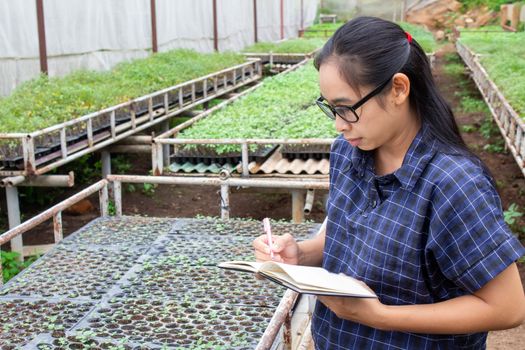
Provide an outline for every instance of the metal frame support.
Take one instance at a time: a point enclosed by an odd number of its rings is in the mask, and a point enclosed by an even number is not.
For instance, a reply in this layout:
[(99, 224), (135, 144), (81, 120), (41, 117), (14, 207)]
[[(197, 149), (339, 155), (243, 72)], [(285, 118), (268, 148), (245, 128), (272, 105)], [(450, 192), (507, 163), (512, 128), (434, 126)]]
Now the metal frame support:
[(47, 50), (46, 41), (45, 28), (45, 24), (44, 7), (43, 0), (36, 0), (37, 23), (38, 31), (39, 50), (40, 66), (41, 73), (48, 74)]
[(253, 7), (254, 25), (254, 42), (257, 43), (258, 41), (258, 32), (257, 13), (257, 0), (253, 0)]
[(284, 0), (280, 0), (280, 39), (283, 40), (284, 38)]
[[(284, 325), (286, 329), (286, 320), (289, 316), (291, 310), (296, 303), (299, 294), (289, 289), (286, 291), (273, 315), (271, 320), (259, 342), (254, 350), (264, 350), (271, 349), (273, 345), (278, 334)], [(289, 348), (289, 342), (288, 344), (285, 339), (285, 349)]]
[(151, 149), (152, 159), (152, 174), (158, 176), (163, 174), (164, 162), (165, 157), (164, 156), (164, 145), (159, 143), (154, 142), (152, 145)]
[(121, 189), (122, 183), (147, 183), (156, 184), (210, 186), (221, 186), (221, 216), (225, 218), (229, 217), (229, 187), (236, 187), (277, 188), (281, 188), (290, 189), (292, 196), (292, 218), (294, 223), (300, 223), (304, 221), (305, 190), (310, 189), (320, 189), (327, 190), (329, 185), (327, 181), (312, 180), (308, 181), (294, 180), (261, 179), (245, 178), (228, 178), (224, 180), (217, 178), (162, 176), (117, 175), (111, 175), (106, 179), (114, 184), (114, 195), (116, 215), (121, 217), (122, 213), (122, 196)]
[(221, 219), (226, 220), (224, 219), (229, 219), (230, 215), (229, 198), (229, 186), (227, 185), (221, 185), (220, 193), (221, 207)]
[(304, 213), (305, 201), (304, 190), (293, 190), (291, 191), (292, 199), (292, 219), (294, 223), (300, 223), (304, 222)]
[(248, 154), (249, 156), (248, 149), (248, 145), (245, 141), (243, 144), (242, 142), (241, 151), (242, 151), (241, 155), (242, 163), (242, 176), (244, 177), (248, 177), (249, 175), (249, 161)]
[(314, 200), (315, 196), (315, 190), (311, 189), (308, 189), (306, 193), (306, 197), (304, 209), (304, 214), (308, 215), (309, 214), (310, 214), (313, 207)]
[[(166, 144), (162, 146), (163, 164), (164, 166), (168, 166), (170, 163), (170, 152), (169, 154), (170, 148), (169, 150), (170, 146)], [(169, 120), (168, 120), (161, 122), (161, 134), (162, 134), (170, 130), (170, 125)]]
[(156, 9), (156, 0), (150, 0), (151, 18), (152, 48), (152, 52), (154, 53), (158, 53), (157, 32)]
[(62, 218), (62, 214), (63, 213), (59, 212), (53, 216), (54, 236), (55, 243), (56, 243), (60, 242), (63, 238), (63, 229)]
[(108, 216), (109, 212), (108, 211), (109, 202), (108, 189), (109, 184), (106, 185), (99, 190), (99, 199), (100, 213), (102, 217)]
[(111, 155), (109, 151), (104, 150), (104, 151), (101, 152), (102, 174), (102, 178), (106, 178), (106, 176), (111, 174)]
[(118, 217), (122, 216), (122, 192), (121, 188), (122, 184), (121, 181), (113, 181), (113, 194), (114, 198), (115, 214)]
[[(12, 229), (17, 226), (21, 223), (19, 202), (18, 191), (17, 187), (6, 187), (6, 195), (8, 212), (8, 216), (9, 228)], [(10, 240), (11, 248), (11, 252), (15, 252), (20, 253), (19, 260), (23, 260), (23, 242), (22, 235), (19, 235)]]
[(300, 3), (300, 7), (301, 11), (300, 16), (300, 30), (304, 32), (304, 0), (301, 0)]
[(0, 187), (64, 187), (74, 187), (74, 174), (71, 170), (68, 175), (43, 175), (31, 178), (27, 178), (23, 175), (5, 178), (0, 181)]
[(24, 166), (26, 170), (27, 174), (24, 175), (32, 174), (34, 173), (36, 169), (35, 150), (34, 140), (31, 136), (27, 136), (22, 139), (23, 156), (24, 162)]
[[(102, 189), (108, 185), (108, 181), (101, 180), (78, 193), (20, 224), (14, 225), (20, 220), (19, 216), (13, 215), (13, 210), (9, 212), (9, 216), (11, 228), (0, 235), (0, 246), (10, 241), (16, 240), (19, 237), (21, 242), (21, 235), (31, 229), (49, 219), (53, 219), (55, 239), (60, 239), (62, 230), (61, 219), (60, 213), (65, 209), (96, 192)], [(18, 200), (17, 191), (17, 187), (7, 187), (6, 191), (8, 198), (8, 208), (15, 200), (18, 205)], [(39, 246), (29, 246), (25, 247), (28, 253), (24, 254), (24, 248), (22, 245), (22, 257), (29, 254), (34, 254), (34, 252), (47, 247)], [(0, 276), (2, 276), (2, 269), (0, 264)], [(2, 278), (0, 278), (0, 287), (2, 284)], [(17, 205), (14, 209), (18, 209)], [(9, 199), (13, 199), (11, 202)], [(12, 251), (14, 251), (12, 246)]]
[(218, 42), (218, 28), (217, 9), (217, 0), (212, 0), (213, 16), (213, 36), (214, 46), (214, 50), (218, 52), (219, 51)]

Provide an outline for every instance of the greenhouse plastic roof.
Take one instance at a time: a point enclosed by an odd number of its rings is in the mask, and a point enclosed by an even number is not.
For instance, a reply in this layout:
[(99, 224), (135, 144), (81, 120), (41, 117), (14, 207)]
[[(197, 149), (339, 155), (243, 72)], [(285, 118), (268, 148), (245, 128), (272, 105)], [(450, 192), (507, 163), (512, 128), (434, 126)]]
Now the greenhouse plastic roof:
[[(223, 260), (253, 259), (251, 241), (262, 232), (261, 223), (256, 221), (205, 219), (165, 219), (141, 217), (98, 218), (65, 239), (52, 250), (0, 289), (0, 313), (3, 317), (0, 332), (1, 349), (176, 349), (187, 348), (210, 349), (253, 349), (264, 332), (284, 292), (283, 288), (265, 280), (257, 280), (250, 274), (220, 270), (214, 265)], [(318, 224), (274, 223), (274, 232), (292, 234), (299, 239), (305, 239), (318, 229)]]
[[(53, 40), (46, 41), (50, 76), (61, 76), (80, 68), (91, 70), (106, 70), (123, 61), (145, 57), (150, 54), (151, 42), (150, 1), (81, 1), (57, 0), (45, 2), (45, 31)], [(0, 82), (0, 96), (8, 95), (19, 83), (39, 76), (40, 70), (36, 8), (35, 1), (0, 1), (0, 57), (2, 61), (2, 78)], [(160, 52), (178, 48), (194, 49), (200, 52), (212, 52), (214, 48), (213, 12), (211, 2), (206, 0), (156, 1), (158, 46)], [(245, 0), (230, 0), (218, 3), (218, 19), (217, 23), (219, 51), (238, 51), (254, 42), (253, 3)], [(296, 37), (301, 26), (309, 27), (317, 16), (318, 0), (286, 1), (283, 9), (285, 38)], [(273, 41), (281, 39), (279, 3), (266, 1), (257, 8), (258, 37), (259, 41)]]

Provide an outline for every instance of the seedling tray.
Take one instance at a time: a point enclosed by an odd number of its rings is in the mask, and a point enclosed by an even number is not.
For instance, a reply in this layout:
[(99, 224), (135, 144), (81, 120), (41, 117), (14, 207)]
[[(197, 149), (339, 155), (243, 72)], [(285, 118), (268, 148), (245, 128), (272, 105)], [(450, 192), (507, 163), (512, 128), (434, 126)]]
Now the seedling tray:
[[(262, 232), (261, 222), (255, 221), (204, 219), (163, 219), (140, 217), (121, 217), (96, 219), (68, 237), (31, 266), (0, 289), (0, 312), (2, 319), (0, 334), (0, 349), (196, 349), (253, 349), (267, 327), (285, 289), (266, 280), (257, 280), (249, 273), (237, 273), (217, 268), (216, 263), (223, 260), (252, 258), (251, 241)], [(307, 238), (318, 228), (317, 224), (276, 223), (272, 224), (276, 233), (290, 233), (299, 239)]]
[(9, 350), (20, 349), (22, 345), (26, 344), (36, 335), (40, 333), (48, 333), (55, 337), (60, 337), (64, 335), (66, 329), (70, 328), (80, 321), (83, 316), (92, 309), (94, 303), (83, 303), (73, 302), (66, 300), (24, 299), (20, 298), (0, 298), (0, 313), (2, 322), (0, 328), (0, 344), (2, 350)]
[(325, 159), (329, 159), (330, 151), (330, 145), (283, 145), (280, 151), (284, 158), (292, 160), (295, 159), (303, 159), (301, 160), (314, 159), (318, 160)]
[[(242, 162), (242, 157), (241, 152), (232, 152), (224, 154), (217, 154), (212, 147), (198, 146), (194, 149), (186, 150), (182, 149), (176, 150), (171, 158), (174, 163), (184, 163), (188, 162), (194, 164), (204, 163), (206, 165), (217, 164), (221, 165), (230, 164), (238, 164)], [(249, 150), (248, 161), (250, 161), (262, 162), (267, 159), (278, 146), (274, 145), (268, 146), (260, 146), (254, 151)]]

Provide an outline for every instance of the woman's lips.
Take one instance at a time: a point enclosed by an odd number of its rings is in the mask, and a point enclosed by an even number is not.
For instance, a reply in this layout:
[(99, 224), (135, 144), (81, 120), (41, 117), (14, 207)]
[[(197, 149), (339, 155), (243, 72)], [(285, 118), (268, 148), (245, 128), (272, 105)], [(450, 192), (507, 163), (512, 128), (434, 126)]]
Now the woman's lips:
[(349, 139), (345, 139), (354, 147), (358, 146), (362, 139), (363, 138), (352, 138), (354, 139), (348, 138)]

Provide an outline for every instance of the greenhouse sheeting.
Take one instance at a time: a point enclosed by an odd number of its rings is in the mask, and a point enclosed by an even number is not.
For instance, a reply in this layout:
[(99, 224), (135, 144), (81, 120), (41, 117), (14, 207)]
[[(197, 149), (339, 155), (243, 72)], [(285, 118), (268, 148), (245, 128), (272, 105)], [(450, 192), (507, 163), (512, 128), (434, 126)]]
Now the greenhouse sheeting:
[[(107, 70), (119, 62), (149, 56), (152, 46), (151, 9), (150, 0), (45, 0), (43, 4), (49, 76), (62, 76), (78, 69)], [(0, 0), (0, 96), (7, 95), (22, 82), (38, 76), (40, 71), (36, 0)], [(156, 15), (158, 48), (160, 52), (176, 48), (188, 48), (203, 52), (210, 52), (214, 50), (213, 0), (156, 0)], [(254, 16), (253, 1), (241, 0), (217, 0), (217, 26), (219, 51), (236, 51), (254, 43)], [(283, 0), (284, 38), (296, 37), (302, 21), (305, 27), (312, 24), (316, 16), (318, 0)], [(273, 41), (281, 39), (281, 0), (257, 0), (257, 31), (259, 41)]]

